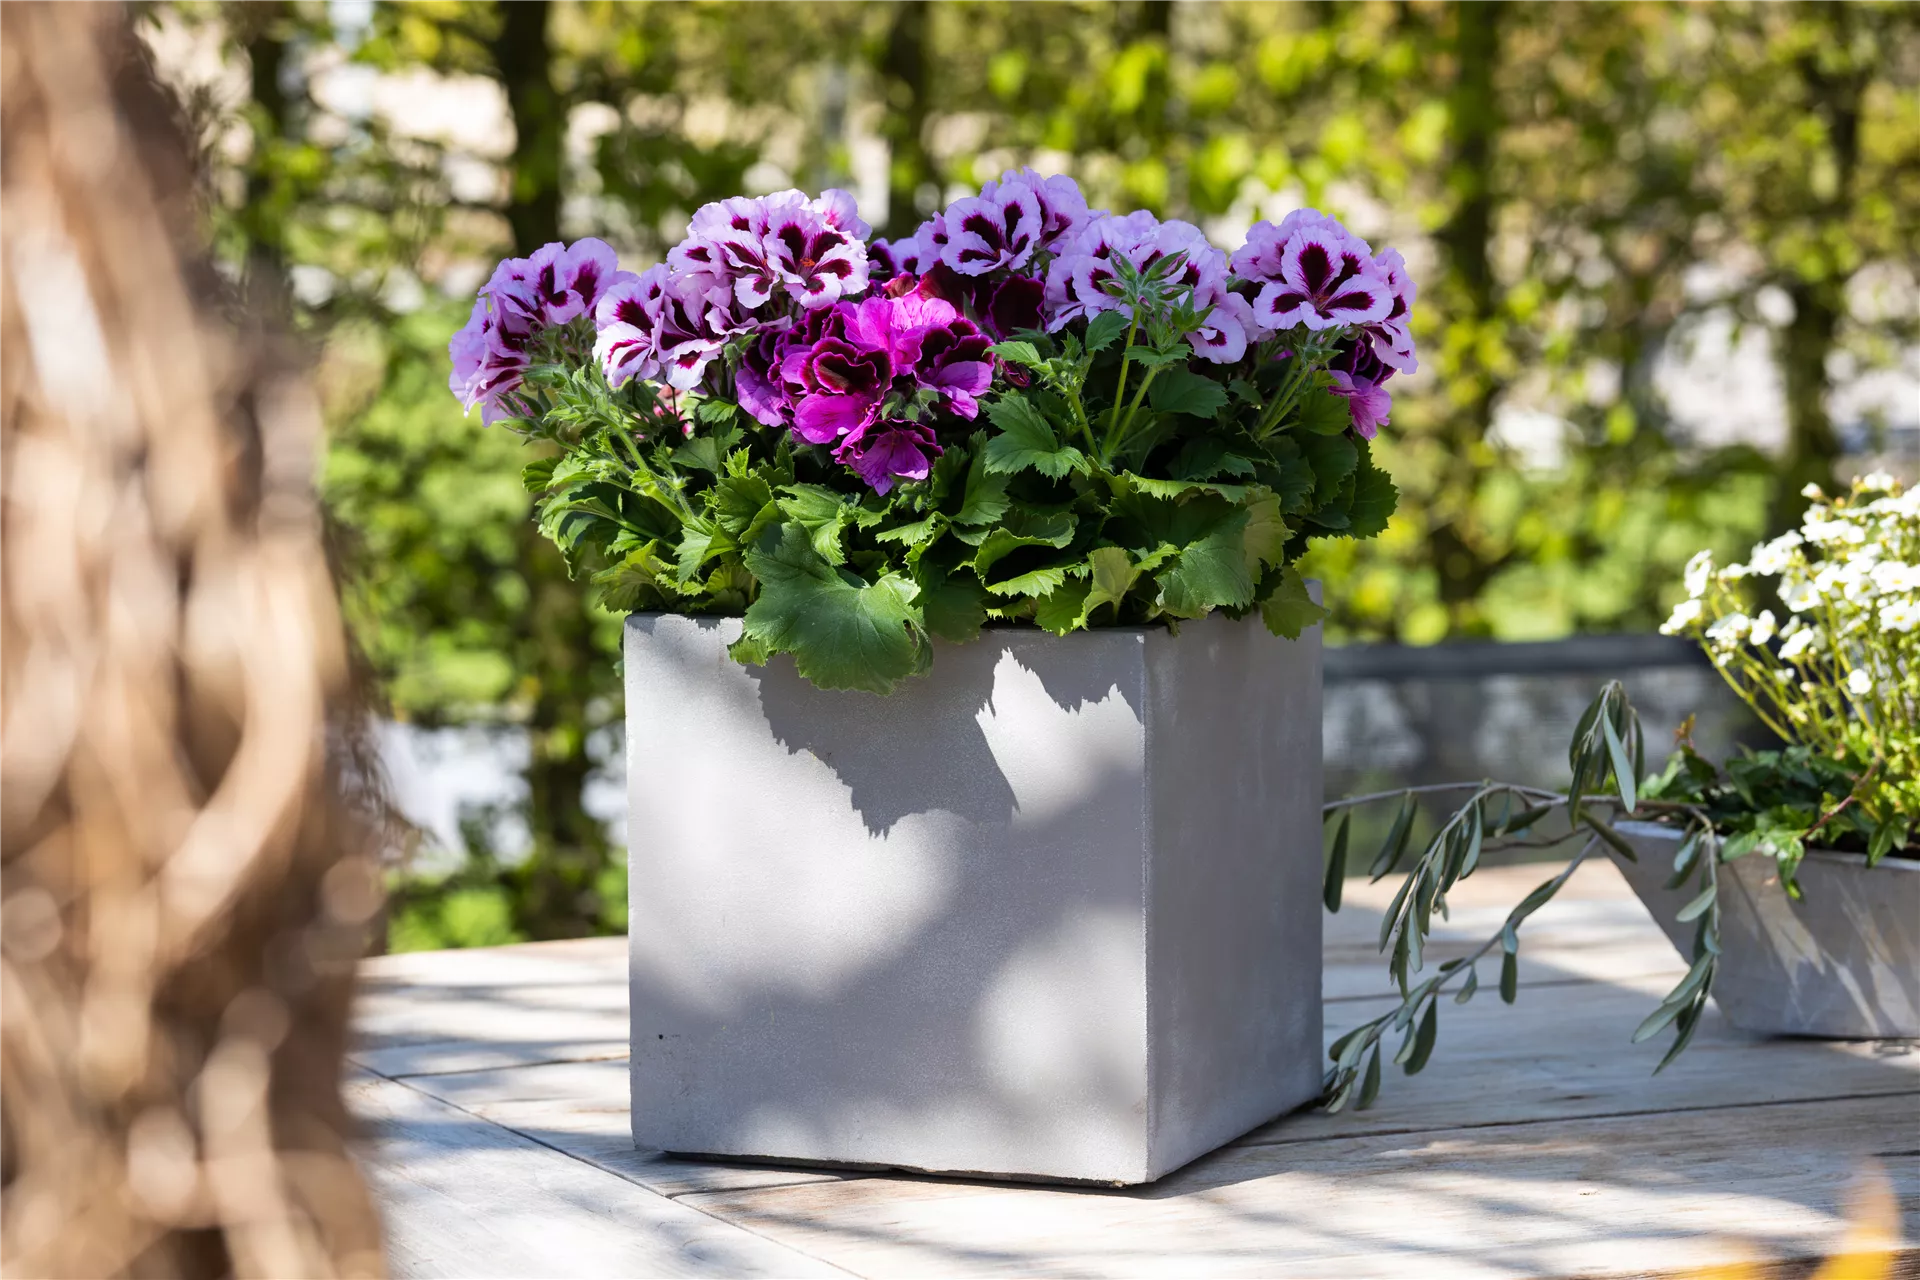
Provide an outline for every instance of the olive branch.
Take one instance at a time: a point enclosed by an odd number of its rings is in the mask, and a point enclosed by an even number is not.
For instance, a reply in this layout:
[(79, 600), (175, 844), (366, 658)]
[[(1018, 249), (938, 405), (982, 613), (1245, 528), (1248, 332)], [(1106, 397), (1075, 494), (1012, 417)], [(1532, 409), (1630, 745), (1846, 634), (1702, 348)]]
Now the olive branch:
[[(1657, 1075), (1687, 1047), (1705, 1010), (1720, 952), (1717, 868), (1724, 852), (1707, 814), (1699, 805), (1641, 800), (1645, 748), (1639, 720), (1620, 682), (1611, 680), (1585, 710), (1570, 742), (1571, 783), (1565, 793), (1493, 781), (1437, 784), (1384, 791), (1330, 802), (1322, 810), (1333, 831), (1322, 893), (1328, 910), (1338, 912), (1348, 863), (1350, 818), (1355, 807), (1399, 799), (1401, 808), (1368, 871), (1375, 883), (1396, 871), (1412, 846), (1418, 795), (1469, 790), (1471, 794), (1426, 840), (1382, 920), (1379, 942), (1401, 1000), (1397, 1007), (1346, 1032), (1331, 1046), (1322, 1102), (1328, 1111), (1369, 1108), (1380, 1092), (1385, 1038), (1396, 1033), (1402, 1038), (1392, 1060), (1411, 1076), (1425, 1067), (1437, 1044), (1439, 999), (1451, 989), (1455, 1004), (1467, 1004), (1479, 990), (1479, 962), (1499, 952), (1499, 997), (1510, 1005), (1518, 998), (1519, 929), (1525, 920), (1551, 901), (1584, 861), (1603, 845), (1636, 862), (1634, 848), (1614, 823), (1650, 809), (1685, 823), (1668, 888), (1678, 888), (1697, 875), (1699, 891), (1678, 913), (1679, 921), (1698, 921), (1690, 969), (1631, 1036), (1637, 1044), (1673, 1027), (1673, 1041), (1654, 1070)], [(1587, 838), (1565, 867), (1527, 894), (1509, 913), (1499, 929), (1466, 956), (1445, 961), (1423, 979), (1423, 955), (1435, 913), (1446, 919), (1448, 891), (1475, 871), (1489, 848), (1546, 847), (1583, 832)], [(1548, 817), (1563, 815), (1569, 835), (1528, 839)]]

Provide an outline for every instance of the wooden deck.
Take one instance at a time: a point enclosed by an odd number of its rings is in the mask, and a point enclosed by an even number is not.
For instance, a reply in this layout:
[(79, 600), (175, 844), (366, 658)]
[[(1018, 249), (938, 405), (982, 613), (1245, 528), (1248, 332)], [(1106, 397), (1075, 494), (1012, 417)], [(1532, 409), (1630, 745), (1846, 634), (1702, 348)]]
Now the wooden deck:
[[(392, 1267), (405, 1276), (1332, 1276), (1336, 1277), (1639, 1276), (1729, 1266), (1726, 1276), (1809, 1275), (1808, 1259), (1865, 1250), (1873, 1264), (1845, 1275), (1920, 1275), (1920, 1044), (1758, 1040), (1709, 1015), (1689, 1053), (1655, 1079), (1656, 1045), (1630, 1046), (1627, 1036), (1683, 968), (1610, 865), (1590, 864), (1525, 928), (1519, 1004), (1507, 1008), (1490, 992), (1442, 1012), (1438, 1051), (1421, 1077), (1390, 1073), (1376, 1108), (1360, 1114), (1303, 1113), (1275, 1122), (1145, 1189), (1089, 1190), (691, 1162), (633, 1150), (628, 1135), (624, 941), (609, 939), (386, 957), (367, 963), (349, 1097), (369, 1128), (364, 1159), (386, 1219)], [(1387, 895), (1356, 880), (1328, 930), (1325, 989), (1329, 1038), (1384, 1006), (1385, 972), (1372, 944)], [(1455, 892), (1453, 918), (1429, 964), (1492, 932), (1507, 909), (1552, 868), (1483, 870)]]

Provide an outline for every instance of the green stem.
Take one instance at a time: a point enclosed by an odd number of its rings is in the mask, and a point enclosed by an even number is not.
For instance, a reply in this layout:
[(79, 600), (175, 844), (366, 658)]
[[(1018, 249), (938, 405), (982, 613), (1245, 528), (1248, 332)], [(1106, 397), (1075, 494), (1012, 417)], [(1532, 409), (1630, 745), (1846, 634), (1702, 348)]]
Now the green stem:
[(1122, 363), (1117, 384), (1113, 407), (1109, 410), (1108, 419), (1109, 424), (1105, 444), (1101, 450), (1100, 459), (1103, 466), (1107, 465), (1110, 459), (1121, 407), (1125, 400), (1125, 394), (1130, 366), (1130, 352), (1134, 345), (1138, 327), (1139, 308), (1135, 306), (1131, 311), (1126, 339), (1121, 356)]

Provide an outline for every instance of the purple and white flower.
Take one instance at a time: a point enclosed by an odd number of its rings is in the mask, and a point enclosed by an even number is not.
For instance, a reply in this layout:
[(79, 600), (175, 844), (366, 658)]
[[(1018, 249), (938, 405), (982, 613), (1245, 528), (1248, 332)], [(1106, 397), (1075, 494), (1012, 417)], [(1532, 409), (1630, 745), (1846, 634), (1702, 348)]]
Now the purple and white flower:
[(865, 292), (869, 280), (865, 238), (872, 229), (858, 217), (852, 196), (841, 190), (829, 190), (812, 202), (796, 189), (757, 198), (736, 198), (705, 205), (691, 219), (688, 238), (668, 252), (667, 264), (676, 274), (697, 275), (729, 288), (740, 306), (755, 310), (782, 292), (810, 310)]
[(732, 337), (749, 329), (726, 285), (703, 275), (674, 275), (668, 266), (656, 266), (639, 276), (617, 284), (601, 298), (595, 317), (598, 333), (594, 349), (610, 387), (617, 388), (633, 377), (660, 381), (684, 391), (700, 384), (708, 367)]
[(1207, 313), (1199, 328), (1187, 337), (1197, 356), (1225, 364), (1241, 359), (1256, 330), (1246, 301), (1231, 293), (1226, 258), (1195, 225), (1177, 220), (1162, 222), (1144, 210), (1123, 216), (1105, 215), (1091, 220), (1049, 266), (1046, 289), (1047, 329), (1055, 332), (1074, 320), (1089, 319), (1106, 310), (1128, 311), (1126, 304), (1105, 290), (1106, 283), (1118, 277), (1113, 262), (1122, 256), (1141, 272), (1174, 253), (1185, 257), (1175, 279), (1191, 290), (1194, 307)]
[(1409, 326), (1411, 309), (1417, 295), (1417, 289), (1406, 269), (1403, 258), (1397, 250), (1387, 249), (1376, 256), (1374, 262), (1385, 278), (1391, 293), (1391, 304), (1387, 317), (1366, 328), (1375, 351), (1383, 362), (1404, 373), (1414, 373), (1418, 367), (1413, 340)]
[(1050, 251), (1076, 233), (1088, 221), (1087, 205), (1076, 184), (1065, 176), (1043, 178), (1031, 169), (1010, 170), (998, 180), (985, 183), (980, 196), (956, 200), (942, 215), (941, 237), (937, 246), (939, 259), (958, 274), (976, 276), (1003, 269), (1017, 270), (1028, 265), (1036, 253)]
[(452, 369), (448, 385), (467, 412), (480, 405), (484, 423), (488, 424), (516, 414), (504, 401), (520, 386), (527, 368), (535, 327), (520, 308), (503, 306), (495, 296), (484, 291), (475, 301), (468, 323), (449, 340)]
[(1338, 221), (1309, 208), (1291, 214), (1277, 227), (1264, 221), (1251, 228), (1246, 244), (1233, 255), (1231, 265), (1236, 274), (1260, 287), (1251, 304), (1255, 318), (1263, 329), (1271, 331), (1300, 327), (1316, 331), (1385, 321), (1392, 309), (1393, 290), (1366, 243), (1348, 232)]
[(1382, 359), (1370, 336), (1362, 334), (1341, 343), (1328, 369), (1332, 381), (1331, 392), (1347, 400), (1354, 429), (1363, 438), (1373, 440), (1381, 426), (1387, 425), (1392, 399), (1384, 385), (1396, 371)]

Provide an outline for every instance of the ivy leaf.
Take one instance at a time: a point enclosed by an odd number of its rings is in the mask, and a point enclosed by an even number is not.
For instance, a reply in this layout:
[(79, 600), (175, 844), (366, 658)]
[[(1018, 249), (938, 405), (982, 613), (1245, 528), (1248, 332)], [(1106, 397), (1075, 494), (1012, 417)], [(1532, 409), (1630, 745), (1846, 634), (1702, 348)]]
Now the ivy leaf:
[(1007, 493), (1008, 477), (988, 470), (985, 447), (976, 447), (967, 475), (964, 500), (960, 509), (953, 517), (954, 523), (965, 525), (986, 525), (1001, 519), (1012, 505)]
[(760, 594), (744, 615), (745, 633), (772, 652), (792, 653), (801, 675), (821, 689), (846, 688), (888, 694), (903, 679), (923, 669), (926, 644), (913, 581), (897, 573), (884, 573), (870, 584), (835, 568), (816, 552), (808, 532), (796, 523), (787, 523), (772, 551), (750, 550), (746, 556), (747, 566), (760, 582)]
[(841, 543), (841, 532), (851, 516), (850, 509), (837, 494), (823, 487), (809, 484), (795, 484), (784, 487), (778, 505), (785, 514), (808, 534), (815, 552), (831, 565), (843, 564), (845, 559)]
[(1233, 507), (1215, 521), (1202, 536), (1183, 547), (1171, 566), (1158, 575), (1160, 610), (1178, 617), (1199, 617), (1215, 607), (1244, 608), (1254, 600), (1254, 578), (1246, 548), (1247, 510)]
[(1289, 639), (1298, 639), (1306, 627), (1317, 624), (1329, 616), (1329, 611), (1312, 600), (1305, 581), (1296, 566), (1288, 565), (1282, 569), (1279, 585), (1261, 606), (1262, 619), (1273, 634)]
[(1128, 317), (1117, 310), (1102, 311), (1088, 324), (1085, 351), (1090, 354), (1103, 350), (1123, 335), (1130, 324)]
[(1030, 468), (1056, 479), (1076, 470), (1086, 470), (1086, 458), (1076, 447), (1059, 445), (1053, 428), (1024, 397), (1005, 395), (988, 408), (988, 415), (1001, 432), (988, 441), (985, 451), (985, 466), (989, 472), (1008, 475)]
[(1083, 601), (1081, 619), (1083, 623), (1099, 607), (1110, 604), (1118, 608), (1140, 573), (1124, 549), (1110, 546), (1093, 549), (1088, 555), (1089, 575), (1089, 589)]
[(1187, 369), (1171, 369), (1156, 378), (1149, 392), (1149, 402), (1155, 411), (1163, 413), (1177, 413), (1203, 419), (1215, 418), (1227, 402), (1227, 391), (1215, 380)]

